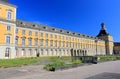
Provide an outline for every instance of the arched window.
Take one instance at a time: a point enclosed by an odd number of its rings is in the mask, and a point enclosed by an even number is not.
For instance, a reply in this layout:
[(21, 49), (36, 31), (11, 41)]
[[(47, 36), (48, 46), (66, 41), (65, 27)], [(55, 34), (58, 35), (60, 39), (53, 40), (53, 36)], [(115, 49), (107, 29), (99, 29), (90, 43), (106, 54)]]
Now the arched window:
[(6, 48), (5, 55), (5, 57), (9, 57), (10, 55), (10, 48)]

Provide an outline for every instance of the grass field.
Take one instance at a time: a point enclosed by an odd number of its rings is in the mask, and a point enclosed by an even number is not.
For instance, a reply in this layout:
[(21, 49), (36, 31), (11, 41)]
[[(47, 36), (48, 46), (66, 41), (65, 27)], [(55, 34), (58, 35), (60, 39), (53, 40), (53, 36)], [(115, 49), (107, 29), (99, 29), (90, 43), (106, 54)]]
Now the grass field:
[(120, 60), (120, 55), (110, 55), (112, 56), (108, 55), (109, 56), (105, 55), (107, 56), (98, 56), (100, 59), (100, 61), (105, 61), (116, 60)]
[[(61, 63), (62, 62), (67, 63), (72, 62), (71, 57), (69, 56), (65, 56), (59, 57), (56, 56), (52, 57), (38, 57), (26, 58), (12, 59), (6, 59), (2, 60), (1, 58), (0, 63), (0, 68), (16, 67), (22, 66), (29, 65), (39, 62), (41, 62), (44, 58), (45, 62), (44, 60), (45, 64), (46, 62), (55, 63), (59, 64), (59, 61)], [(120, 55), (114, 55), (112, 56), (99, 56), (101, 62), (102, 61), (115, 60), (120, 60)], [(76, 61), (75, 62), (76, 64)]]
[(33, 63), (39, 62), (40, 60), (40, 58), (36, 58), (38, 57), (34, 58), (26, 58), (14, 59), (10, 59), (0, 60), (0, 68), (5, 68), (12, 67), (16, 67), (20, 66), (29, 65)]

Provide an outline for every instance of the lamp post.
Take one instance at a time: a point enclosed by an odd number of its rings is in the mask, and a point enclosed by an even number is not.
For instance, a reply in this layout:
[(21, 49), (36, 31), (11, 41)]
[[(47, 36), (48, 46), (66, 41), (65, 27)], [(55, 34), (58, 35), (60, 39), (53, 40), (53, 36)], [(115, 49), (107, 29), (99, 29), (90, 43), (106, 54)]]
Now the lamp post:
[(96, 46), (96, 57), (97, 55), (97, 46), (98, 40), (97, 39), (95, 40)]

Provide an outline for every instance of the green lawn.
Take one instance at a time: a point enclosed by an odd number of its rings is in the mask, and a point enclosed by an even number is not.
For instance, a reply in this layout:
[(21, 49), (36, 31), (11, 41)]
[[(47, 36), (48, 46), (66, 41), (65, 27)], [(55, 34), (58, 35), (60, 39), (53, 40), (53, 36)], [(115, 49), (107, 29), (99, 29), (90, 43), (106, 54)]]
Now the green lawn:
[(45, 65), (44, 68), (45, 69), (49, 71), (50, 71), (56, 68), (57, 67), (65, 66), (69, 66), (72, 65), (70, 66), (78, 64), (82, 64), (82, 61), (80, 60), (76, 60), (72, 61), (70, 56), (56, 57), (57, 56), (53, 57), (48, 57), (49, 62), (52, 62), (50, 63)]
[(2, 68), (15, 67), (20, 66), (29, 65), (33, 63), (41, 61), (40, 60), (40, 58), (36, 58), (38, 57), (34, 58), (26, 58), (14, 59), (10, 59), (0, 60), (0, 67)]
[(100, 60), (101, 61), (105, 61), (116, 60), (120, 60), (120, 55), (108, 55), (104, 56), (99, 56)]

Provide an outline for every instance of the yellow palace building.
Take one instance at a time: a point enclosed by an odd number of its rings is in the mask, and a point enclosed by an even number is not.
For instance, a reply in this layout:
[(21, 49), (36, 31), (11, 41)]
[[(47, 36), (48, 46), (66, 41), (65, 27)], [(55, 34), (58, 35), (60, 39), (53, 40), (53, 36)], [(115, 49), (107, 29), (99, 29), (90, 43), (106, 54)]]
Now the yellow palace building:
[(105, 24), (103, 22), (101, 25), (102, 27), (99, 34), (98, 33), (97, 37), (91, 36), (70, 31), (57, 28), (40, 24), (33, 23), (21, 20), (16, 20), (16, 11), (17, 7), (14, 5), (9, 3), (8, 0), (0, 0), (0, 59), (7, 59), (25, 57), (47, 56), (69, 56), (74, 55), (78, 56), (89, 55), (100, 55), (113, 54), (113, 38), (107, 32), (105, 28)]

